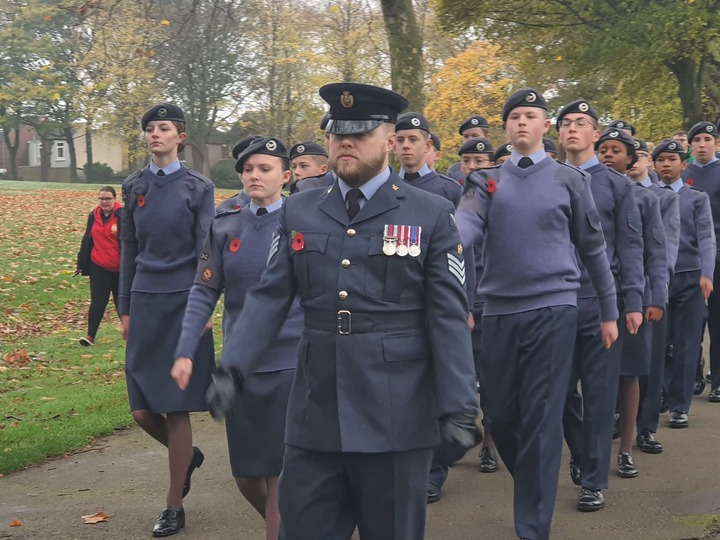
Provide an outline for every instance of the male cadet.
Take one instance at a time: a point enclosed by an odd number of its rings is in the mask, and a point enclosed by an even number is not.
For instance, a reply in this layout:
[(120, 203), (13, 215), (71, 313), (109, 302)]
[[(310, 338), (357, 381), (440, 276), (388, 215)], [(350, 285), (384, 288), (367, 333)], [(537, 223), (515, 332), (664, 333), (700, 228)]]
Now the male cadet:
[(482, 320), (480, 377), (481, 387), (487, 394), (483, 404), (500, 455), (514, 479), (515, 529), (518, 537), (535, 540), (549, 538), (557, 487), (562, 448), (562, 414), (568, 387), (577, 322), (577, 294), (581, 278), (575, 249), (585, 265), (600, 298), (602, 333), (605, 345), (609, 347), (617, 337), (617, 311), (615, 289), (598, 216), (592, 197), (587, 174), (548, 158), (543, 147), (542, 138), (549, 128), (546, 100), (535, 89), (521, 89), (510, 96), (503, 107), (502, 118), (513, 149), (510, 160), (497, 167), (475, 171), (467, 178), (468, 188), (458, 209), (457, 222), (464, 245), (473, 246), (479, 241), (483, 244), (484, 271), (478, 290), (485, 302)]
[[(230, 210), (238, 210), (240, 209), (250, 202), (250, 198), (244, 190), (241, 191), (218, 204), (215, 211), (217, 215)], [(256, 135), (249, 135), (237, 142), (233, 147), (231, 153), (234, 160), (236, 161), (241, 153), (254, 141), (260, 137)], [(240, 172), (237, 177), (242, 181)]]
[(688, 186), (681, 179), (682, 172), (686, 167), (686, 153), (679, 142), (666, 139), (657, 145), (652, 154), (656, 169), (666, 189), (674, 191), (679, 198), (680, 218), (680, 238), (678, 255), (669, 290), (668, 342), (673, 344), (673, 357), (666, 360), (664, 386), (668, 407), (671, 414), (667, 425), (672, 428), (686, 428), (689, 424), (687, 413), (691, 406), (697, 361), (700, 356), (706, 310), (705, 302), (712, 292), (716, 252), (716, 240), (708, 194)]
[(493, 155), (492, 159), (496, 167), (500, 165), (509, 159), (512, 153), (512, 148), (513, 148), (511, 143), (505, 143), (498, 148)]
[(441, 142), (438, 136), (430, 132), (430, 139), (432, 142), (432, 146), (426, 153), (425, 158), (425, 162), (430, 169), (435, 170), (435, 166), (438, 161), (442, 158)]
[[(619, 380), (621, 346), (617, 344), (609, 349), (603, 346), (603, 337), (599, 329), (603, 299), (584, 271), (578, 296), (578, 325), (573, 368), (563, 422), (566, 440), (571, 453), (570, 471), (573, 482), (582, 487), (578, 502), (578, 511), (595, 511), (604, 507), (604, 500), (601, 490), (608, 488), (608, 481), (614, 416)], [(618, 324), (624, 324), (633, 335), (642, 323), (642, 297), (645, 285), (641, 219), (631, 185), (626, 178), (600, 163), (594, 151), (594, 144), (599, 139), (598, 114), (587, 100), (579, 99), (568, 104), (560, 111), (556, 123), (560, 144), (566, 152), (567, 162), (591, 174), (591, 192), (600, 217), (601, 229), (605, 237), (607, 258), (613, 273), (624, 317)], [(578, 380), (582, 387), (582, 399), (577, 390)]]
[[(654, 325), (649, 324), (663, 320), (667, 302), (668, 274), (666, 240), (658, 196), (635, 183), (635, 196), (642, 221), (643, 241), (643, 255), (645, 274), (645, 287), (643, 299), (644, 322), (633, 336), (624, 327), (620, 328), (622, 350), (617, 408), (619, 415), (619, 433), (620, 437), (618, 475), (623, 478), (634, 478), (640, 474), (632, 461), (621, 455), (631, 456), (633, 439), (637, 422), (640, 397), (639, 377), (648, 377), (650, 371), (652, 334)], [(624, 176), (638, 159), (634, 139), (624, 130), (617, 128), (609, 128), (603, 132), (595, 147), (602, 163)]]
[(673, 135), (672, 139), (680, 143), (683, 149), (686, 153), (686, 158), (687, 164), (691, 164), (694, 160), (694, 156), (692, 155), (692, 151), (689, 145), (689, 141), (687, 133), (685, 131), (679, 130)]
[(424, 537), (427, 480), (433, 448), (441, 444), (451, 462), (477, 443), (475, 380), (469, 331), (464, 262), (452, 204), (424, 191), (411, 188), (388, 169), (388, 155), (395, 146), (394, 124), (398, 113), (407, 106), (407, 99), (389, 90), (357, 83), (338, 83), (322, 86), (320, 96), (331, 105), (328, 125), (330, 163), (338, 178), (332, 187), (301, 192), (287, 199), (278, 233), (269, 253), (268, 267), (258, 287), (249, 292), (235, 326), (227, 338), (220, 369), (207, 395), (211, 411), (218, 416), (226, 415), (238, 387), (272, 342), (297, 291), (301, 298), (305, 328), (298, 349), (298, 367), (289, 400), (285, 442), (287, 447), (278, 496), (283, 528), (280, 537), (287, 540), (348, 539), (357, 527), (362, 540), (416, 540)]
[[(639, 377), (640, 393), (640, 403), (637, 418), (637, 431), (636, 444), (641, 451), (652, 454), (662, 453), (663, 446), (654, 436), (658, 429), (667, 343), (667, 314), (660, 320), (653, 323), (649, 375)], [(663, 189), (652, 181), (649, 176), (649, 167), (651, 160), (647, 143), (641, 139), (635, 139), (636, 161), (628, 172), (628, 177), (638, 185), (652, 192), (659, 198), (662, 221), (666, 239), (666, 255), (667, 267), (666, 272), (668, 283), (672, 276), (677, 258), (680, 228), (679, 200), (671, 190)], [(666, 303), (663, 309), (665, 314), (668, 312)]]
[(607, 129), (616, 128), (622, 130), (627, 134), (633, 137), (636, 133), (636, 128), (625, 120), (615, 120), (608, 123)]
[[(685, 183), (709, 195), (715, 230), (716, 238), (720, 237), (720, 160), (715, 155), (716, 141), (718, 137), (718, 131), (717, 126), (709, 122), (699, 122), (690, 129), (688, 136), (694, 160), (682, 173), (682, 178)], [(713, 292), (708, 299), (708, 317), (707, 321), (710, 340), (710, 361), (711, 383), (712, 388), (708, 400), (716, 403), (720, 402), (720, 292)], [(720, 264), (715, 263), (715, 274), (713, 281), (717, 281), (720, 270)]]
[(458, 152), (460, 158), (460, 170), (464, 180), (475, 170), (492, 167), (494, 166), (493, 157), (494, 152), (491, 142), (484, 138), (473, 138), (465, 141)]
[(425, 163), (426, 154), (432, 146), (428, 122), (422, 114), (414, 112), (409, 112), (399, 116), (395, 125), (396, 135), (396, 141), (395, 152), (401, 165), (398, 175), (406, 182), (419, 189), (444, 197), (457, 206), (462, 195), (462, 187), (452, 179), (436, 172)]
[(293, 146), (290, 151), (291, 166), (295, 181), (291, 188), (291, 193), (321, 187), (329, 187), (334, 181), (334, 176), (328, 170), (328, 157), (325, 148), (319, 144), (312, 141), (304, 141)]
[[(465, 119), (461, 124), (459, 128), (459, 134), (463, 137), (463, 141), (474, 138), (488, 138), (489, 123), (485, 118), (476, 114)], [(446, 172), (446, 175), (462, 184), (465, 178), (460, 171), (460, 164), (457, 162), (450, 166)]]

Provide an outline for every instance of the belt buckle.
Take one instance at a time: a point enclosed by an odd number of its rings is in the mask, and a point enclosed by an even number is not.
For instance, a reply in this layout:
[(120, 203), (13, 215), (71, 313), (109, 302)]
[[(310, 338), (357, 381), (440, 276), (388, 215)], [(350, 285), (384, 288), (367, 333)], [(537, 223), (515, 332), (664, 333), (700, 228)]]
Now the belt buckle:
[[(340, 335), (347, 335), (351, 334), (352, 330), (352, 315), (350, 311), (346, 310), (341, 310), (337, 312), (337, 330)], [(347, 329), (343, 330), (345, 326)]]

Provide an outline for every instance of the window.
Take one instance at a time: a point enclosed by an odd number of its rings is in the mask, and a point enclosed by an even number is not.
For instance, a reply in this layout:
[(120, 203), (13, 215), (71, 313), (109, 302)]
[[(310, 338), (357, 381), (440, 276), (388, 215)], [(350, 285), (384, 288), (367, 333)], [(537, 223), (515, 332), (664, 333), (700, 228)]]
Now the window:
[(65, 142), (56, 141), (55, 145), (56, 151), (56, 160), (60, 161), (64, 161), (66, 159), (65, 156)]

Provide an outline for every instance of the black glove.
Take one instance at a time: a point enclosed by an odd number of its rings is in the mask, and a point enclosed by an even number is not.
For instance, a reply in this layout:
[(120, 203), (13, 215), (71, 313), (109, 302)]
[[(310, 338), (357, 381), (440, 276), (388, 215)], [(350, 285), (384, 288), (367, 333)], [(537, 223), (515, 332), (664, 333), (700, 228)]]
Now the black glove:
[(483, 439), (482, 433), (475, 423), (476, 414), (462, 413), (445, 417), (440, 421), (441, 441), (440, 445), (436, 450), (436, 458), (439, 464), (447, 467), (451, 467), (465, 455), (469, 449), (481, 443)]
[(212, 374), (212, 381), (206, 393), (206, 397), (211, 415), (217, 420), (222, 420), (229, 414), (232, 409), (237, 393), (241, 386), (242, 381), (242, 377), (237, 371), (221, 366)]

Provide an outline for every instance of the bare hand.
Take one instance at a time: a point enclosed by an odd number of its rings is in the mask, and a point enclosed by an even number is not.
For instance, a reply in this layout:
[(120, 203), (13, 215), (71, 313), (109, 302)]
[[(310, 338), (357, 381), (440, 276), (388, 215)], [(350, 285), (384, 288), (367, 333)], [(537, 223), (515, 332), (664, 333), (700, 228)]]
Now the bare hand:
[(643, 319), (643, 314), (640, 312), (627, 312), (625, 318), (626, 316), (627, 331), (632, 335), (637, 334), (638, 330), (642, 323)]
[(469, 312), (468, 319), (468, 326), (471, 332), (473, 331), (475, 325), (474, 316), (472, 312)]
[(656, 322), (661, 320), (665, 311), (661, 308), (657, 307), (648, 307), (645, 313), (645, 322)]
[(707, 300), (713, 291), (713, 283), (712, 279), (706, 276), (702, 276), (700, 280), (700, 285), (704, 299)]
[(213, 325), (212, 322), (212, 318), (210, 318), (205, 325), (201, 333), (201, 335), (205, 335), (207, 332), (211, 332), (212, 330)]
[(189, 383), (192, 373), (193, 361), (187, 357), (178, 357), (175, 361), (171, 371), (171, 375), (180, 389), (185, 390)]
[(613, 321), (605, 321), (601, 323), (601, 335), (603, 343), (606, 349), (609, 349), (612, 345), (618, 338), (618, 329), (616, 321), (612, 320)]
[(122, 340), (127, 341), (128, 334), (129, 330), (129, 315), (120, 315), (120, 320), (122, 327)]

